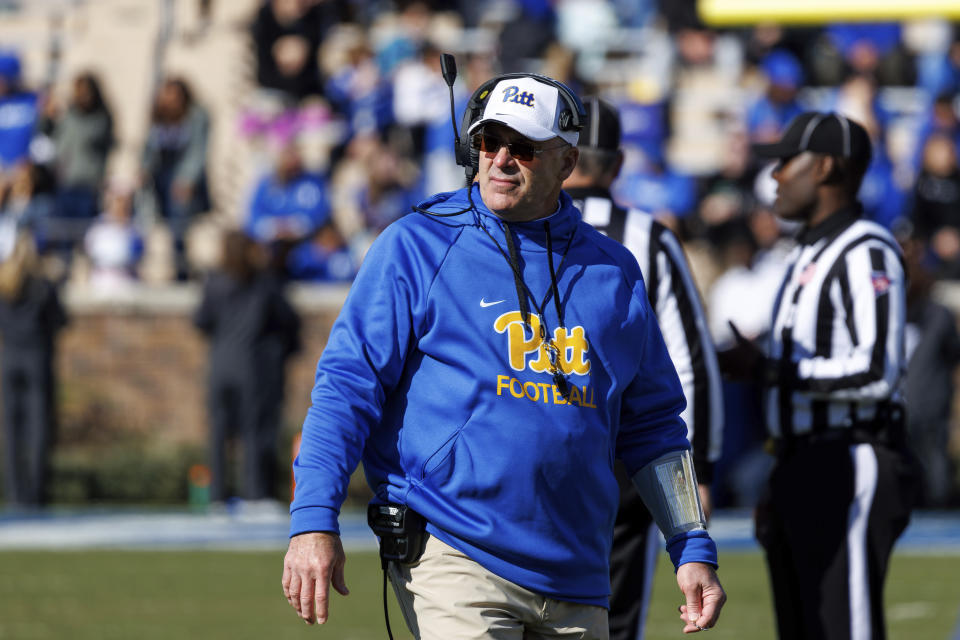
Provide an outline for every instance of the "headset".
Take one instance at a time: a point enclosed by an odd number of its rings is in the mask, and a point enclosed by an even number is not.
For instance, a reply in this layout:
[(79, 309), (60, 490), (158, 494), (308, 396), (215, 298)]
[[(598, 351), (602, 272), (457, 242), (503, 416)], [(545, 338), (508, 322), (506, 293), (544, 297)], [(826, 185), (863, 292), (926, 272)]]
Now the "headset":
[[(571, 89), (562, 83), (543, 75), (527, 73), (510, 73), (497, 76), (485, 82), (473, 93), (468, 102), (455, 143), (455, 156), (457, 164), (464, 167), (467, 185), (471, 184), (479, 168), (479, 151), (472, 148), (468, 134), (469, 129), (482, 115), (493, 88), (501, 81), (516, 78), (532, 78), (542, 83), (556, 88), (565, 105), (559, 117), (559, 126), (562, 131), (581, 131), (587, 116), (582, 100)], [(453, 56), (444, 53), (441, 64), (443, 75), (451, 89), (451, 103), (453, 78), (457, 75)]]
[(539, 74), (521, 73), (510, 73), (497, 76), (483, 83), (470, 97), (459, 131), (456, 123), (453, 87), (457, 74), (455, 57), (444, 52), (441, 56), (441, 72), (449, 91), (452, 128), (455, 136), (455, 158), (458, 165), (465, 167), (467, 193), (470, 205), (458, 211), (441, 214), (414, 205), (411, 210), (436, 218), (445, 218), (460, 215), (472, 209), (473, 203), (471, 186), (479, 170), (479, 151), (472, 148), (468, 135), (469, 128), (481, 117), (492, 90), (500, 81), (516, 78), (532, 78), (542, 83), (556, 88), (566, 107), (561, 112), (558, 123), (562, 131), (579, 131), (583, 128), (587, 115), (583, 104), (577, 95), (565, 85), (551, 78)]

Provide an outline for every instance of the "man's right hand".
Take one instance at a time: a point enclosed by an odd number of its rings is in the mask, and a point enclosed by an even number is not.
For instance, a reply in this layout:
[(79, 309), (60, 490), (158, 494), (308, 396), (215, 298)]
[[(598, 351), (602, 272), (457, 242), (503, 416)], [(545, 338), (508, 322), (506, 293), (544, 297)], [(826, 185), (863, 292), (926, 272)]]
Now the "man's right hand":
[(313, 532), (298, 535), (291, 538), (285, 558), (282, 579), (283, 592), (288, 601), (302, 619), (309, 625), (315, 622), (326, 623), (328, 616), (328, 597), (330, 584), (341, 594), (345, 596), (349, 594), (344, 577), (345, 555), (340, 538), (337, 534), (326, 532)]

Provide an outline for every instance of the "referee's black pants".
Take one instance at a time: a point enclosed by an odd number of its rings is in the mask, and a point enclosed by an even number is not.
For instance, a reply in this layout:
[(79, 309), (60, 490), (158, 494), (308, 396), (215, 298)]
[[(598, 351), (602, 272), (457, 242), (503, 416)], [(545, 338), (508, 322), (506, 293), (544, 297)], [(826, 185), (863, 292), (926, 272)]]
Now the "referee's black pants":
[(610, 640), (641, 640), (644, 636), (644, 629), (650, 597), (656, 558), (662, 548), (662, 538), (657, 528), (653, 524), (653, 520), (621, 462), (617, 462), (616, 475), (620, 489), (620, 503), (614, 529), (611, 557), (611, 591), (609, 617)]
[(882, 640), (886, 637), (883, 609), (883, 586), (893, 545), (908, 523), (909, 513), (916, 500), (918, 480), (916, 467), (910, 454), (883, 444), (854, 443), (842, 440), (805, 445), (779, 456), (756, 512), (756, 536), (765, 550), (773, 592), (780, 640)]

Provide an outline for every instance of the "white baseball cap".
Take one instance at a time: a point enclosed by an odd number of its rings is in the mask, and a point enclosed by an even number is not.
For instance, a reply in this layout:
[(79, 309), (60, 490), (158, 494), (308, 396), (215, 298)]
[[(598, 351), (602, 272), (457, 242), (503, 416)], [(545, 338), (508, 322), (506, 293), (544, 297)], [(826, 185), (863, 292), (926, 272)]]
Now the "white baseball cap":
[(579, 133), (575, 130), (561, 130), (559, 123), (560, 116), (564, 110), (569, 108), (561, 96), (557, 87), (541, 82), (532, 77), (509, 78), (498, 82), (490, 93), (481, 118), (473, 123), (467, 133), (472, 135), (478, 128), (489, 122), (499, 122), (516, 131), (527, 138), (537, 142), (559, 137), (575, 147), (578, 143)]

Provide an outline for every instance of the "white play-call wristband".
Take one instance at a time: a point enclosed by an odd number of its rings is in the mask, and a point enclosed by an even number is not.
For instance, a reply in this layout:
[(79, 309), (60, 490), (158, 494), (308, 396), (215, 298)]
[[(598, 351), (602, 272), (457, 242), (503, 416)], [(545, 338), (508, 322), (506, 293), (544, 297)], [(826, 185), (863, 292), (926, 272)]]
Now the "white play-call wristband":
[(706, 522), (699, 496), (696, 478), (689, 449), (667, 453), (651, 462), (635, 474), (632, 480), (645, 504), (667, 540), (680, 533), (706, 528)]

